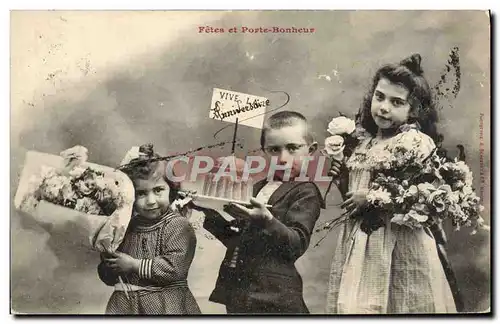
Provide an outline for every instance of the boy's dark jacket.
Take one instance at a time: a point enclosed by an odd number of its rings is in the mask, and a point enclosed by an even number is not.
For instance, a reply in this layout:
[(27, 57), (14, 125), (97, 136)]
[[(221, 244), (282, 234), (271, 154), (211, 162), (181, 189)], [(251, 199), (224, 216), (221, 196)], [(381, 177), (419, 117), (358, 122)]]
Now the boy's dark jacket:
[[(268, 204), (273, 205), (270, 209), (274, 217), (272, 221), (262, 227), (257, 224), (239, 223), (240, 233), (231, 229), (235, 222), (229, 222), (215, 211), (207, 211), (203, 227), (210, 232), (228, 248), (220, 269), (215, 288), (208, 300), (227, 305), (233, 305), (237, 302), (240, 306), (251, 308), (267, 309), (282, 313), (309, 313), (303, 299), (303, 286), (302, 279), (295, 266), (295, 262), (308, 248), (312, 232), (316, 222), (319, 217), (322, 204), (322, 198), (318, 188), (313, 182), (284, 182), (269, 198)], [(263, 180), (255, 184), (253, 191), (254, 198), (267, 182)], [(235, 268), (230, 267), (231, 261), (236, 264)], [(236, 246), (238, 250), (236, 257), (234, 254)]]

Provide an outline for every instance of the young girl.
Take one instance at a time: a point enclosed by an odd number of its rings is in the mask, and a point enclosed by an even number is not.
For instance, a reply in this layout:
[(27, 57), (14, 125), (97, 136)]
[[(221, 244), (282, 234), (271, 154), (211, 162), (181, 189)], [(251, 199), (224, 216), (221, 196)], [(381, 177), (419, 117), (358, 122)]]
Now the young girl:
[[(431, 92), (420, 65), (420, 55), (416, 54), (398, 64), (384, 66), (378, 70), (373, 80), (373, 85), (364, 102), (359, 119), (360, 124), (367, 132), (366, 138), (362, 140), (347, 163), (349, 174), (347, 199), (342, 205), (352, 216), (342, 229), (332, 262), (327, 300), (327, 313), (367, 314), (372, 313), (447, 313), (456, 312), (453, 296), (440, 261), (435, 239), (429, 228), (414, 229), (389, 222), (392, 215), (382, 216), (384, 222), (376, 222), (363, 208), (367, 202), (366, 197), (373, 171), (369, 165), (370, 157), (382, 157), (385, 146), (397, 140), (417, 140), (416, 149), (425, 156), (429, 155), (435, 147), (437, 114), (432, 102)], [(334, 175), (338, 175), (341, 163), (336, 163), (332, 170)]]
[(166, 178), (166, 161), (151, 162), (150, 159), (159, 156), (153, 153), (151, 144), (140, 147), (140, 155), (130, 161), (131, 168), (122, 169), (134, 183), (136, 198), (134, 205), (134, 215), (131, 220), (124, 239), (117, 252), (103, 254), (97, 270), (100, 278), (105, 284), (116, 287), (106, 307), (106, 314), (199, 314), (200, 310), (187, 284), (188, 271), (194, 256), (196, 244), (196, 236), (187, 219), (171, 209), (170, 204), (177, 195), (177, 185)]

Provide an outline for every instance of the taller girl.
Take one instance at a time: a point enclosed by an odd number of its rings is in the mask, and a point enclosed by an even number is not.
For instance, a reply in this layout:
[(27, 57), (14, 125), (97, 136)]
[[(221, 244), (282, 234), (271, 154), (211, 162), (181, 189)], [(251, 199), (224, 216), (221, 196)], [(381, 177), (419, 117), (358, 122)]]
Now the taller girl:
[[(371, 90), (365, 99), (358, 121), (367, 133), (366, 138), (362, 140), (346, 164), (349, 171), (349, 192), (343, 206), (353, 215), (357, 215), (346, 222), (340, 234), (331, 269), (327, 301), (327, 313), (367, 314), (372, 313), (445, 313), (456, 312), (453, 296), (438, 255), (435, 239), (428, 228), (414, 229), (389, 222), (392, 215), (382, 215), (383, 223), (373, 223), (373, 215), (365, 211), (367, 193), (374, 170), (369, 161), (381, 158), (387, 152), (386, 147), (396, 140), (406, 140), (415, 141), (417, 150), (425, 156), (429, 155), (435, 147), (437, 114), (432, 101), (431, 92), (420, 65), (421, 57), (417, 53), (399, 63), (384, 66), (376, 72)], [(333, 167), (334, 174), (341, 168)]]

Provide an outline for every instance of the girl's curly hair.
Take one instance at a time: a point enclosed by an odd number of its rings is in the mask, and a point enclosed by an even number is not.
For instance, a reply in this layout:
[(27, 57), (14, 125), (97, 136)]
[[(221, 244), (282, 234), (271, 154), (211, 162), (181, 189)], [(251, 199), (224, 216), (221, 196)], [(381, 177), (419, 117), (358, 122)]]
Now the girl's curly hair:
[(413, 55), (403, 60), (397, 64), (390, 64), (383, 66), (378, 70), (373, 78), (372, 85), (369, 92), (364, 97), (361, 108), (356, 116), (357, 122), (371, 134), (375, 136), (378, 130), (371, 113), (371, 104), (373, 95), (379, 81), (384, 78), (391, 82), (405, 87), (409, 92), (408, 99), (411, 108), (408, 123), (418, 123), (421, 131), (431, 137), (437, 143), (442, 141), (442, 137), (437, 131), (438, 114), (433, 101), (431, 89), (423, 74), (421, 66), (421, 57), (418, 53)]

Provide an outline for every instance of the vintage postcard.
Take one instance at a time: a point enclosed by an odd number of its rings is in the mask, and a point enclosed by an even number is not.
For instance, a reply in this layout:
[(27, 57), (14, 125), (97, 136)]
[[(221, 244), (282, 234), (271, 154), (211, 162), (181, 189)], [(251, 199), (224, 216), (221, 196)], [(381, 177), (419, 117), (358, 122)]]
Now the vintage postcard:
[(117, 314), (141, 315), (275, 314), (288, 315), (393, 314), (491, 314), (491, 101), (490, 11), (60, 11), (11, 11), (11, 217), (11, 314)]

